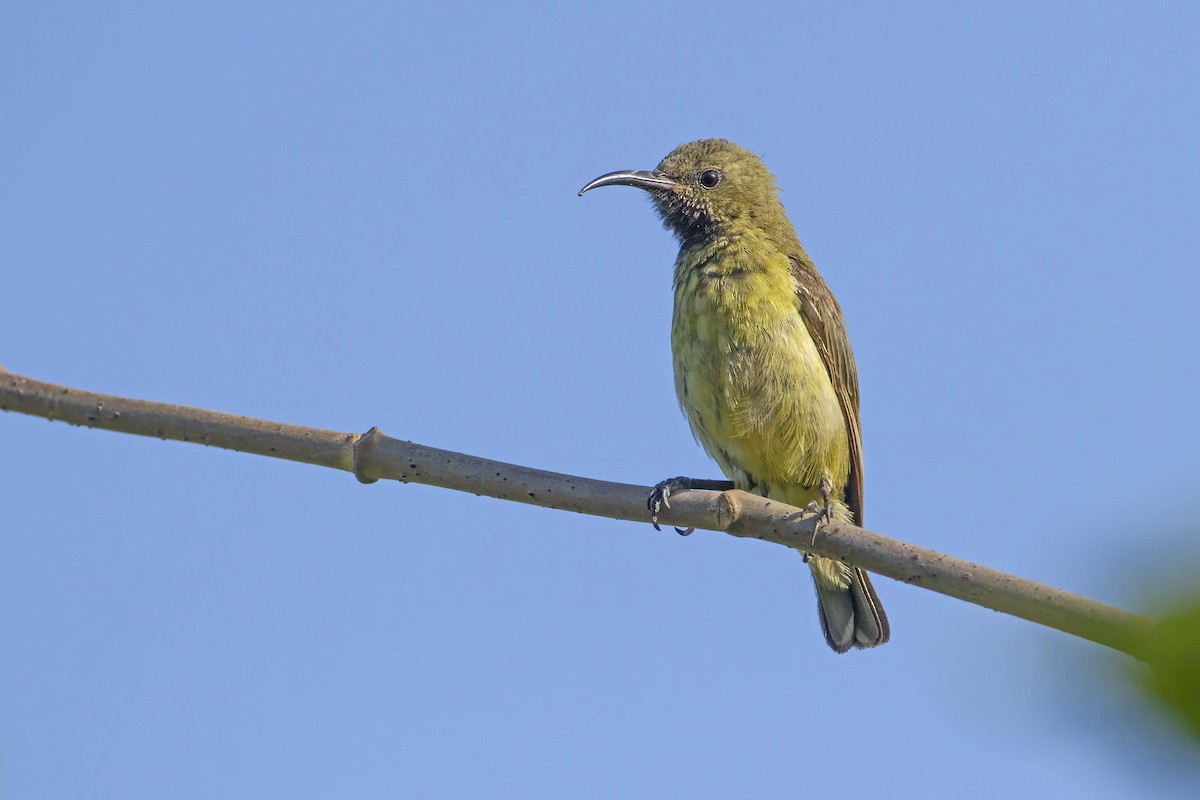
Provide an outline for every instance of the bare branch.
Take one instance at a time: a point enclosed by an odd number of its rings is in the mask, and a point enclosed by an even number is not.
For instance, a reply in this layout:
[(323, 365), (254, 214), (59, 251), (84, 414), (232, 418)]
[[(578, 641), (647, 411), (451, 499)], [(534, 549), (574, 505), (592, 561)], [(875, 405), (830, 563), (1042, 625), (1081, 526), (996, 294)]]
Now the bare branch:
[[(13, 411), (84, 426), (195, 443), (329, 467), (353, 473), (363, 482), (387, 479), (426, 484), (540, 506), (624, 520), (649, 521), (645, 503), (650, 487), (600, 481), (533, 469), (393, 439), (374, 428), (364, 434), (351, 434), (284, 424), (196, 408), (104, 395), (36, 381), (0, 369), (0, 410)], [(671, 507), (660, 513), (660, 523), (718, 531), (768, 541), (842, 560), (886, 576), (1057, 629), (1138, 657), (1151, 619), (1054, 588), (844, 524), (822, 527), (813, 540), (816, 517), (793, 507), (743, 492), (692, 491), (671, 496)]]

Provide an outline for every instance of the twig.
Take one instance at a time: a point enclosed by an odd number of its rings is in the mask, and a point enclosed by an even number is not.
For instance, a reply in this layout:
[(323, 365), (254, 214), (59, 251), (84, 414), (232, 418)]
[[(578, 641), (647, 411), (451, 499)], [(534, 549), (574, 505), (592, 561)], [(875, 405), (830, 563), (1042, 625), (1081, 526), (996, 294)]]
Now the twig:
[[(374, 427), (365, 434), (350, 434), (286, 424), (189, 407), (100, 394), (37, 381), (0, 369), (0, 410), (13, 411), (84, 426), (195, 443), (329, 467), (353, 473), (366, 484), (383, 478), (426, 484), (545, 507), (619, 519), (648, 522), (648, 487), (595, 480), (528, 468), (393, 439)], [(660, 523), (726, 532), (736, 536), (760, 539), (836, 558), (886, 576), (1057, 629), (1138, 657), (1152, 620), (1077, 595), (844, 524), (823, 526), (813, 542), (816, 516), (787, 505), (739, 491), (724, 492), (694, 491), (672, 495), (670, 508), (659, 513)]]

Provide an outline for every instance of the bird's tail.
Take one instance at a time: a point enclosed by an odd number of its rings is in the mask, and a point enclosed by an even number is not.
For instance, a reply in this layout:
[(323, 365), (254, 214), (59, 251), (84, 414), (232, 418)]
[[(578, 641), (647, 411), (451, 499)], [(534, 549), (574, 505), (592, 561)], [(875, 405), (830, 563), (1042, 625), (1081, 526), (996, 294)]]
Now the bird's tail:
[(890, 631), (886, 615), (867, 573), (862, 569), (850, 567), (832, 559), (811, 556), (809, 560), (816, 585), (820, 620), (827, 643), (836, 653), (843, 653), (852, 648), (867, 648), (887, 643)]

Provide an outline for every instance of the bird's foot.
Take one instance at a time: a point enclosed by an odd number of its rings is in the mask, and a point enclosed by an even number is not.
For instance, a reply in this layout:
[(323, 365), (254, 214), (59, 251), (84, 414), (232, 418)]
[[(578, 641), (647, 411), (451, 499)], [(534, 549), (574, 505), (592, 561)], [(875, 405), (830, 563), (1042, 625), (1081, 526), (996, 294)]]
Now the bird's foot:
[[(692, 479), (684, 476), (680, 476), (659, 482), (654, 488), (648, 498), (647, 506), (651, 516), (651, 522), (656, 530), (661, 530), (657, 521), (658, 514), (663, 508), (670, 509), (670, 498), (673, 493), (697, 489), (725, 491), (735, 488), (731, 481), (705, 480)], [(688, 535), (695, 530), (691, 527), (684, 529), (676, 527), (676, 532), (684, 536)]]
[[(656, 530), (661, 530), (657, 520), (658, 514), (663, 508), (670, 509), (670, 496), (675, 492), (692, 490), (694, 482), (689, 478), (681, 476), (662, 481), (656, 484), (649, 497), (647, 503), (653, 525)], [(676, 532), (682, 535), (689, 535), (693, 530), (692, 528), (682, 529), (675, 527)]]
[[(819, 490), (823, 503), (812, 501), (805, 506), (804, 511), (808, 513), (814, 513), (818, 515), (810, 541), (810, 548), (815, 545), (816, 539), (823, 525), (833, 521), (834, 506), (833, 505), (832, 482), (825, 476), (819, 483)], [(806, 552), (803, 556), (805, 563), (809, 561), (811, 554)]]

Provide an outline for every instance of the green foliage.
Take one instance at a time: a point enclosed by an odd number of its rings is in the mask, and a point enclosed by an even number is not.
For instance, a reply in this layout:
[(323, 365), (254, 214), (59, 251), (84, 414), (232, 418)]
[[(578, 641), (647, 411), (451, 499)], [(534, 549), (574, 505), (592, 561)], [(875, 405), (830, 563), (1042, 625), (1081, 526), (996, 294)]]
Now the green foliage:
[(1150, 667), (1150, 672), (1141, 681), (1150, 695), (1188, 729), (1193, 737), (1200, 741), (1200, 594), (1196, 594), (1175, 605), (1174, 609), (1161, 617), (1143, 641), (1140, 656)]

